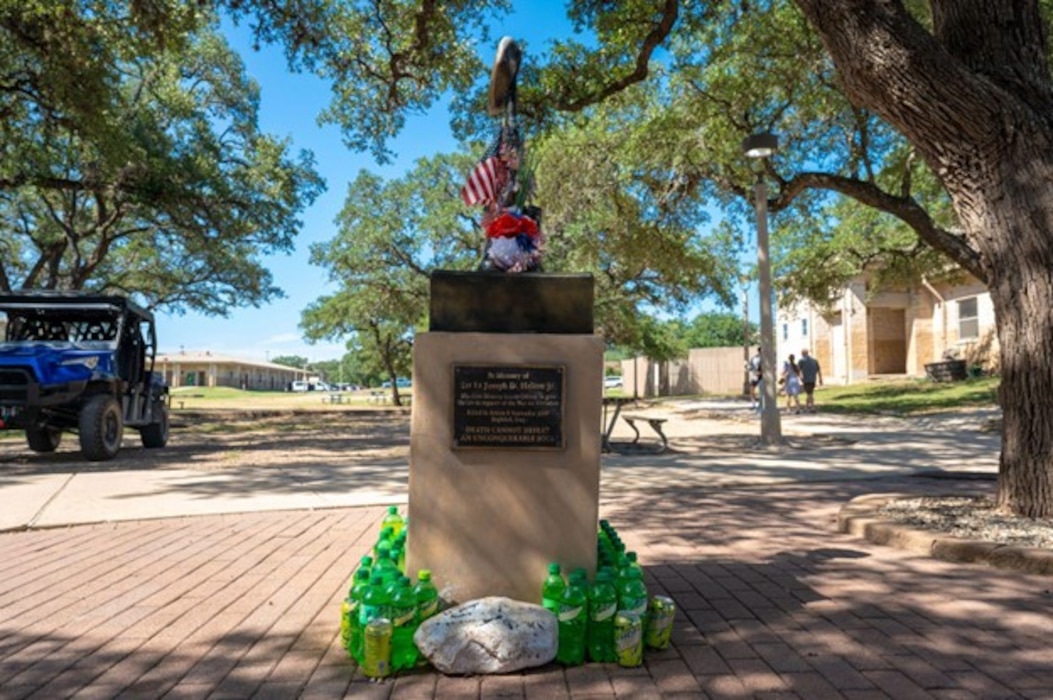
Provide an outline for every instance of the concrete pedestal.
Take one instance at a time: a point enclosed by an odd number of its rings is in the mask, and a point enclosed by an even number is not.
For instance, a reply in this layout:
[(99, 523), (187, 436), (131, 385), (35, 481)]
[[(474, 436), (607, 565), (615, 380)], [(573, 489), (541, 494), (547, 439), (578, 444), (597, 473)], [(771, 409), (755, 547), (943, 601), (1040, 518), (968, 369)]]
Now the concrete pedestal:
[[(596, 335), (505, 333), (433, 332), (417, 334), (414, 345), (414, 388), (409, 489), (410, 534), (406, 568), (413, 576), (421, 567), (430, 569), (444, 597), (459, 602), (490, 595), (500, 595), (528, 602), (540, 603), (540, 588), (549, 562), (557, 561), (567, 570), (582, 566), (592, 575), (595, 570), (599, 487), (603, 340)], [(503, 368), (534, 367), (550, 373), (560, 369), (563, 381), (559, 447), (455, 446), (455, 367), (476, 368), (487, 366)]]

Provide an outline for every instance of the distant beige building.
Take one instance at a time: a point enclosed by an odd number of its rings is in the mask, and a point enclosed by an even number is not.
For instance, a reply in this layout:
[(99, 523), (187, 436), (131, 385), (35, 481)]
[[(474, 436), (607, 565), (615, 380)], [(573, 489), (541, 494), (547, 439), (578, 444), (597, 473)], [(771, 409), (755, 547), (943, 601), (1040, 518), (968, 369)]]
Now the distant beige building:
[(224, 386), (252, 390), (280, 391), (287, 389), (291, 382), (310, 379), (303, 370), (269, 362), (243, 359), (204, 351), (183, 351), (175, 353), (158, 353), (154, 369), (163, 373), (169, 386), (173, 388), (187, 386), (212, 387)]
[[(916, 288), (870, 293), (866, 274), (853, 279), (826, 309), (804, 303), (793, 309), (776, 309), (776, 366), (779, 371), (791, 352), (798, 358), (804, 347), (820, 362), (825, 383), (849, 384), (880, 376), (926, 377), (926, 365), (952, 359), (964, 360), (967, 366), (979, 366), (988, 371), (998, 371), (999, 359), (993, 304), (985, 285), (970, 276), (954, 283), (922, 281)], [(746, 352), (742, 347), (692, 349), (686, 359), (667, 362), (654, 362), (642, 357), (622, 360), (622, 391), (624, 395), (644, 397), (693, 394), (737, 394), (743, 392), (745, 359), (754, 352), (757, 344), (751, 344)]]
[(916, 288), (870, 293), (867, 275), (861, 275), (846, 285), (839, 297), (826, 309), (805, 304), (793, 309), (778, 309), (776, 317), (777, 352), (779, 368), (791, 353), (799, 357), (802, 348), (807, 348), (820, 363), (825, 382), (848, 384), (881, 375), (925, 376), (925, 365), (953, 358), (994, 371), (998, 366), (998, 353), (993, 306), (989, 292), (981, 282), (971, 277), (956, 283), (921, 282)]

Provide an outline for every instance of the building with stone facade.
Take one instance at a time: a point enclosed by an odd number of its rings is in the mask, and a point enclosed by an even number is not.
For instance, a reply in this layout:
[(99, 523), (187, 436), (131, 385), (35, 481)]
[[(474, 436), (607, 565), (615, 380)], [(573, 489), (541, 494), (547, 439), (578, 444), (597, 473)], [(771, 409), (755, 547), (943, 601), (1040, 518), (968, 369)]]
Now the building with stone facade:
[(925, 376), (927, 364), (953, 359), (963, 359), (971, 366), (980, 365), (986, 370), (997, 370), (998, 354), (993, 304), (989, 293), (982, 283), (971, 277), (952, 282), (932, 282), (924, 280), (916, 288), (871, 292), (868, 275), (860, 275), (846, 285), (839, 296), (825, 309), (804, 303), (791, 309), (778, 309), (776, 316), (776, 336), (779, 367), (791, 353), (798, 357), (804, 347), (820, 362), (825, 382), (847, 384), (883, 375)]
[(304, 370), (274, 363), (227, 356), (206, 351), (181, 351), (173, 353), (158, 353), (155, 364), (156, 371), (162, 372), (168, 385), (173, 388), (188, 386), (209, 387), (231, 387), (249, 390), (279, 391), (288, 389), (292, 381), (309, 381), (314, 378), (305, 375)]

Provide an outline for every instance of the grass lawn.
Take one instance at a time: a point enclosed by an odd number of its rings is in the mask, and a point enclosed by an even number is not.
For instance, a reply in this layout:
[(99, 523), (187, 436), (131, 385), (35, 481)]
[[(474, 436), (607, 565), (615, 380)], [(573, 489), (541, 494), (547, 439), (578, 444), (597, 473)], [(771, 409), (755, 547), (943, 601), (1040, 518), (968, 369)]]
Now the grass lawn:
[(936, 382), (926, 379), (866, 382), (847, 386), (827, 386), (816, 389), (816, 402), (821, 411), (831, 413), (878, 413), (900, 415), (945, 411), (969, 407), (997, 406), (999, 377), (981, 377), (951, 382)]

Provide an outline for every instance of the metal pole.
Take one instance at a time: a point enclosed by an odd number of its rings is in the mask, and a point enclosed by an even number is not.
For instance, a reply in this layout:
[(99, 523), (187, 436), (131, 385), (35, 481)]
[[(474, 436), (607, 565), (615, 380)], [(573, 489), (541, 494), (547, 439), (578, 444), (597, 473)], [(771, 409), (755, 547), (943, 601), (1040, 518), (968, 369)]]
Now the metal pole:
[(746, 399), (750, 399), (751, 395), (749, 361), (750, 357), (749, 350), (750, 345), (748, 311), (748, 288), (745, 276), (742, 280), (742, 304), (743, 326), (743, 348), (744, 366), (743, 395)]
[(762, 379), (763, 405), (761, 415), (761, 441), (767, 445), (782, 444), (781, 424), (776, 392), (777, 382), (774, 322), (773, 318), (771, 272), (767, 220), (767, 187), (763, 179), (763, 175), (759, 175), (754, 191), (755, 195), (757, 226), (757, 248), (759, 273), (761, 342), (762, 350)]

